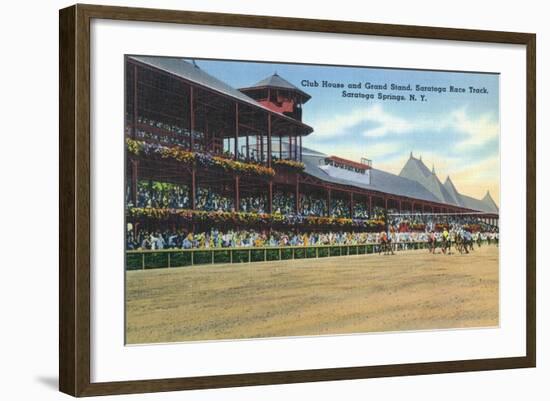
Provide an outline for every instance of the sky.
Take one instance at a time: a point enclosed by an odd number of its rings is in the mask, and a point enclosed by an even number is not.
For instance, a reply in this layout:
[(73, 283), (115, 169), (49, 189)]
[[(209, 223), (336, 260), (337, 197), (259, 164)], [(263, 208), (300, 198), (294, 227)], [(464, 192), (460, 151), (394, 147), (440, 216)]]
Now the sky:
[[(363, 157), (371, 159), (375, 167), (398, 175), (412, 152), (415, 158), (421, 157), (429, 169), (433, 167), (442, 183), (449, 175), (460, 193), (480, 199), (489, 191), (495, 202), (499, 204), (500, 176), (499, 138), (500, 134), (499, 111), (499, 75), (483, 73), (411, 70), (385, 68), (311, 65), (213, 60), (194, 60), (203, 70), (236, 88), (248, 87), (275, 73), (310, 95), (311, 99), (303, 105), (303, 122), (313, 127), (314, 132), (303, 140), (303, 146), (358, 162)], [(407, 88), (410, 84), (410, 90), (391, 89), (392, 84)], [(463, 88), (465, 92), (451, 92), (450, 87)], [(361, 97), (342, 96), (344, 91)], [(404, 96), (401, 100), (390, 97), (378, 98), (382, 96)], [(367, 84), (383, 86), (368, 89)], [(470, 87), (482, 90), (471, 92)]]

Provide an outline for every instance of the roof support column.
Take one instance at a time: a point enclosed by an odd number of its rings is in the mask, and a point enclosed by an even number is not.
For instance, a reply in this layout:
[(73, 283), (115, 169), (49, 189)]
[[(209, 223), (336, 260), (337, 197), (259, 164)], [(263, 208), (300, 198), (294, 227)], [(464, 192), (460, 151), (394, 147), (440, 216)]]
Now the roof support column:
[(246, 135), (246, 158), (248, 162), (250, 158), (249, 143), (249, 137), (250, 136)]
[(209, 131), (208, 120), (205, 114), (204, 123), (204, 130), (203, 145), (203, 149), (207, 152), (213, 152), (213, 147), (211, 146), (212, 142), (209, 137)]
[(282, 160), (282, 135), (280, 135), (279, 138), (279, 160)]
[(371, 219), (373, 218), (372, 209), (372, 195), (369, 195), (368, 198), (368, 207), (369, 219)]
[(301, 163), (303, 159), (302, 154), (302, 136), (299, 136), (299, 160)]
[(194, 87), (190, 85), (190, 102), (189, 100), (190, 108), (190, 129), (189, 127), (190, 133), (190, 150), (194, 152), (194, 140), (195, 120), (194, 99)]
[(263, 133), (260, 133), (260, 161), (263, 163), (265, 159), (264, 158), (264, 138)]
[(350, 192), (350, 205), (349, 203), (350, 218), (353, 218), (354, 216), (354, 196), (353, 192)]
[(298, 214), (299, 214), (300, 210), (300, 195), (299, 191), (300, 189), (299, 180), (299, 176), (297, 173), (296, 177), (295, 192), (295, 213)]
[(191, 177), (191, 209), (195, 211), (196, 205), (196, 168), (192, 166)]
[(273, 183), (271, 179), (268, 184), (268, 213), (271, 214), (273, 209), (273, 205), (272, 201), (273, 197)]
[(268, 167), (271, 167), (272, 157), (272, 124), (271, 113), (269, 113), (268, 116), (267, 132), (268, 136), (267, 151), (267, 163)]
[(327, 190), (327, 216), (330, 217), (331, 215), (331, 190), (329, 187)]
[(138, 160), (136, 160), (132, 159), (131, 161), (130, 159), (131, 169), (131, 184), (130, 182), (131, 188), (131, 201), (134, 207), (137, 207), (137, 198), (138, 176), (138, 164), (139, 164)]
[(133, 139), (136, 139), (137, 135), (138, 109), (138, 66), (134, 64), (134, 73), (133, 92), (134, 90), (133, 97), (133, 110), (132, 135)]
[(287, 159), (291, 160), (292, 158), (292, 137), (293, 136), (289, 135), (288, 148), (288, 155)]
[(236, 212), (238, 212), (240, 208), (240, 184), (239, 175), (235, 175), (235, 179), (234, 186), (235, 184), (234, 193), (234, 208)]
[(235, 123), (234, 144), (234, 159), (237, 160), (238, 158), (238, 148), (239, 128), (239, 105), (237, 101), (235, 104)]

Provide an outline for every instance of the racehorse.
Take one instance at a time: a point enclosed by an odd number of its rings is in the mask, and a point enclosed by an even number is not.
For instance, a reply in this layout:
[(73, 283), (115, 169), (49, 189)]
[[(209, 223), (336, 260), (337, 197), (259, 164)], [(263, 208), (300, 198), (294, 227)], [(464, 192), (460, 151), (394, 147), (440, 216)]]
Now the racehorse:
[(473, 246), (474, 242), (470, 234), (464, 231), (460, 231), (457, 233), (456, 242), (456, 248), (459, 253), (464, 253), (468, 254), (469, 250), (473, 250)]
[(435, 252), (437, 241), (434, 233), (432, 231), (428, 236), (428, 249), (430, 253), (434, 254)]
[(391, 236), (389, 236), (384, 232), (380, 234), (379, 240), (380, 244), (378, 249), (379, 251), (379, 256), (383, 251), (385, 255), (389, 255), (391, 251), (392, 256), (393, 255), (394, 255), (392, 243), (391, 238)]

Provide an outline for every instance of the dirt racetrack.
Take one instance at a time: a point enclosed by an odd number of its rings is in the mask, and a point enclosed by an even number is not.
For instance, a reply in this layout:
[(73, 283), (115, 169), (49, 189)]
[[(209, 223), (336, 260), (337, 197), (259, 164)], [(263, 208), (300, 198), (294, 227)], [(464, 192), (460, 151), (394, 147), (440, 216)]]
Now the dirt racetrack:
[(367, 255), (240, 264), (207, 265), (191, 267), (126, 272), (126, 340), (127, 344), (203, 340), (336, 334), (368, 332), (497, 326), (499, 321), (499, 271), (497, 246), (484, 246), (467, 255), (431, 255), (425, 250), (399, 252), (395, 256)]

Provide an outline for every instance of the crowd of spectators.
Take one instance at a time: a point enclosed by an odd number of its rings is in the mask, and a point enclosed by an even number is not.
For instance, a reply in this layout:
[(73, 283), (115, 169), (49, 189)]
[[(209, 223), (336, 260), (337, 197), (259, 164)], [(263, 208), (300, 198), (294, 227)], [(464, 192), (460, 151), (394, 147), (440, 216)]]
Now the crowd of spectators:
[(234, 210), (234, 201), (232, 195), (226, 195), (207, 187), (202, 187), (198, 186), (196, 190), (196, 202), (195, 207), (197, 210), (212, 211), (229, 211)]
[[(139, 126), (135, 133), (135, 139), (153, 141), (170, 145), (176, 145), (188, 148), (190, 145), (191, 134), (189, 129), (176, 124), (172, 124), (164, 122), (145, 116), (138, 116), (137, 122)], [(251, 144), (247, 155), (246, 149), (242, 148), (237, 152), (237, 158), (242, 161), (259, 164), (264, 163), (267, 159), (267, 142), (264, 138), (264, 145), (263, 158), (260, 150), (259, 139), (258, 142)], [(198, 130), (194, 130), (193, 135), (195, 151), (205, 151), (205, 137), (204, 133)], [(233, 147), (229, 145), (222, 151), (216, 154), (233, 159)], [(133, 129), (131, 124), (126, 125), (126, 136), (133, 136)], [(272, 161), (278, 160), (279, 156), (278, 150), (272, 150)], [(287, 153), (285, 159), (295, 159), (291, 157)], [(155, 128), (158, 130), (149, 130), (146, 126)], [(231, 147), (231, 151), (227, 150)]]
[(302, 193), (300, 195), (300, 207), (299, 211), (301, 215), (306, 216), (314, 216), (319, 217), (327, 215), (327, 203), (326, 199), (313, 195)]
[[(135, 139), (142, 140), (150, 140), (167, 144), (189, 147), (191, 137), (189, 129), (175, 124), (171, 124), (163, 122), (144, 116), (138, 116), (137, 122), (139, 126), (135, 133)], [(193, 137), (196, 142), (196, 150), (199, 150), (201, 144), (204, 138), (204, 134), (199, 131), (193, 131)], [(132, 126), (128, 125), (126, 128), (127, 135), (132, 135)], [(146, 128), (143, 126), (149, 126), (162, 131), (153, 131)], [(164, 134), (161, 132), (167, 132)]]
[(242, 197), (240, 199), (240, 211), (244, 212), (263, 213), (267, 213), (267, 198), (265, 194), (261, 195), (253, 196), (254, 195)]
[[(386, 212), (379, 206), (374, 207), (370, 217), (366, 202), (355, 202), (353, 208), (353, 219), (362, 220), (372, 219), (377, 220), (384, 220), (387, 214), (388, 226), (395, 232), (420, 231), (428, 232), (435, 231), (441, 231), (442, 226), (452, 229), (458, 227), (475, 227), (475, 231), (490, 232), (498, 229), (475, 215), (467, 215), (407, 213), (400, 213), (392, 208)], [(130, 188), (127, 189), (126, 198), (128, 207), (186, 209), (191, 208), (190, 188), (186, 185), (154, 181), (139, 181), (137, 191), (137, 203), (133, 206)], [(291, 192), (274, 191), (273, 196), (273, 212), (293, 217), (299, 220), (309, 216), (322, 217), (327, 216), (327, 199), (319, 195), (304, 193), (300, 194), (300, 204), (299, 213), (295, 214), (295, 195)], [(223, 193), (211, 187), (197, 186), (195, 200), (195, 209), (206, 211), (235, 211), (234, 196), (231, 191)], [(239, 204), (239, 210), (243, 212), (262, 213), (268, 213), (268, 201), (266, 193), (242, 195)], [(337, 218), (351, 218), (349, 201), (337, 198), (331, 200), (330, 216)]]
[(439, 215), (435, 214), (409, 213), (393, 213), (388, 210), (388, 219), (389, 225), (397, 231), (404, 226), (420, 226), (424, 230), (429, 232), (434, 231), (438, 231), (438, 226), (444, 225), (450, 229), (459, 227), (474, 226), (478, 227), (477, 231), (486, 232), (491, 232), (497, 230), (497, 227), (489, 224), (477, 216), (473, 215), (461, 215), (443, 214)]
[[(168, 183), (153, 181), (139, 181), (137, 191), (137, 202), (136, 207), (145, 208), (175, 208), (184, 209), (190, 207), (189, 188), (185, 185)], [(128, 187), (126, 195), (128, 206), (133, 206), (130, 190)]]
[(353, 209), (353, 218), (356, 219), (368, 219), (369, 217), (369, 212), (366, 203), (362, 202), (354, 202)]
[(336, 198), (331, 199), (330, 217), (341, 218), (351, 218), (351, 214), (350, 205), (349, 201)]
[[(289, 246), (342, 245), (350, 245), (373, 244), (378, 242), (379, 233), (353, 232), (317, 232), (303, 233), (296, 231), (257, 231), (252, 229), (248, 230), (229, 230), (224, 232), (213, 227), (210, 231), (197, 233), (185, 231), (157, 231), (149, 232), (141, 229), (135, 237), (132, 230), (128, 231), (127, 242), (127, 249), (197, 249), (241, 247), (282, 247)], [(410, 237), (410, 241), (421, 240), (416, 237)]]
[(275, 191), (273, 194), (273, 198), (272, 202), (273, 210), (276, 213), (287, 215), (295, 214), (295, 197), (294, 193), (285, 193), (281, 191)]
[[(347, 232), (341, 231), (319, 232), (279, 231), (259, 231), (255, 229), (222, 231), (213, 227), (210, 231), (206, 231), (194, 233), (186, 230), (176, 230), (153, 231), (139, 230), (136, 235), (132, 229), (127, 231), (127, 250), (192, 249), (266, 247), (308, 246), (316, 246), (325, 245), (336, 246), (378, 244), (381, 233), (375, 232)], [(393, 231), (389, 234), (396, 250), (403, 250), (410, 249), (418, 242), (428, 242), (430, 232), (397, 232)], [(480, 240), (498, 244), (498, 231), (494, 230), (487, 232), (479, 232), (472, 234), (474, 241)], [(442, 232), (435, 232), (436, 241), (442, 241)]]

